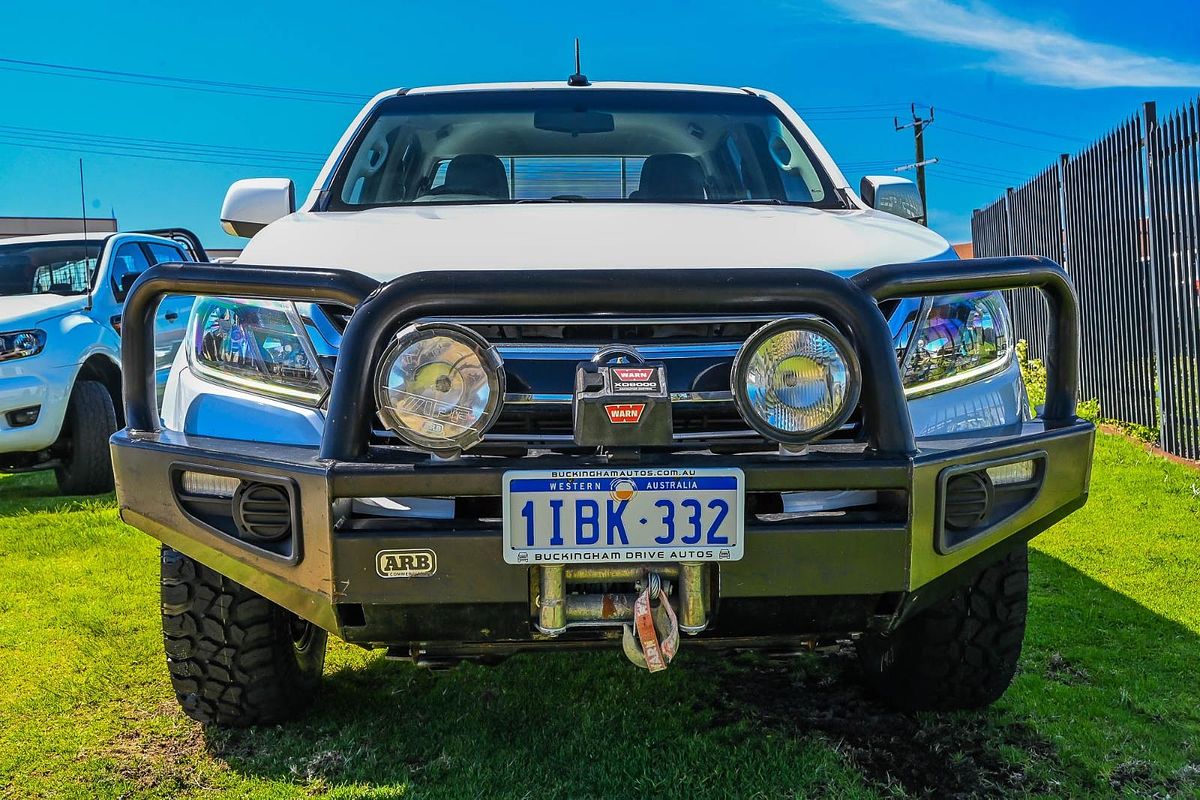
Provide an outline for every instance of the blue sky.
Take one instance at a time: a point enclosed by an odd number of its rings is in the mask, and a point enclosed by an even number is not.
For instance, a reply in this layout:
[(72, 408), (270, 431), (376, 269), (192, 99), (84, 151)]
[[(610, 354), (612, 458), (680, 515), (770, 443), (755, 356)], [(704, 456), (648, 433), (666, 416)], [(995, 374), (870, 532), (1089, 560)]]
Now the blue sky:
[[(565, 78), (571, 70), (571, 37), (582, 37), (585, 72), (593, 79), (656, 80), (757, 86), (778, 92), (800, 110), (852, 180), (912, 161), (912, 134), (894, 132), (891, 119), (913, 101), (936, 106), (938, 120), (927, 131), (926, 154), (943, 160), (928, 173), (932, 226), (954, 241), (969, 238), (969, 213), (1051, 162), (1057, 153), (1077, 150), (1153, 98), (1166, 111), (1200, 93), (1200, 8), (1194, 0), (1144, 0), (1134, 7), (1116, 0), (1013, 2), (957, 0), (846, 0), (655, 3), (431, 3), (205, 2), (10, 2), (4, 3), (0, 68), (0, 216), (75, 216), (80, 210), (76, 159), (85, 158), (89, 215), (116, 215), (126, 228), (184, 224), (197, 230), (211, 247), (239, 245), (220, 231), (217, 218), (224, 191), (234, 179), (267, 175), (292, 177), (302, 196), (316, 175), (316, 159), (328, 151), (356, 111), (356, 101), (336, 93), (367, 96), (383, 88), (441, 83)], [(306, 90), (302, 100), (242, 95), (226, 86), (200, 92), (164, 81), (111, 75), (104, 81), (17, 61)]]

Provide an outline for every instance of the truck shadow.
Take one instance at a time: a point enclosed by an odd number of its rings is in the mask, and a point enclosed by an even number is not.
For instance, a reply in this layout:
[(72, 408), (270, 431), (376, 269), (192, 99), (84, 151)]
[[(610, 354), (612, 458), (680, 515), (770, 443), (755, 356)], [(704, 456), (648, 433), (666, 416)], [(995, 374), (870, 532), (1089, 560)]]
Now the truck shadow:
[(0, 517), (11, 516), (31, 512), (69, 512), (99, 508), (111, 508), (116, 499), (112, 493), (93, 496), (64, 496), (59, 493), (52, 471), (40, 471), (29, 473), (12, 474), (0, 476)]
[[(708, 654), (684, 647), (678, 668), (656, 676), (636, 671), (615, 653), (517, 657), (496, 668), (465, 667), (437, 676), (379, 659), (328, 673), (324, 693), (305, 720), (276, 728), (230, 732), (207, 729), (207, 748), (236, 773), (334, 787), (456, 796), (624, 796), (690, 784), (689, 796), (775, 796), (784, 792), (825, 794), (839, 771), (883, 794), (940, 797), (984, 797), (1035, 794), (1187, 794), (1200, 770), (1142, 762), (1102, 770), (1079, 751), (1088, 747), (1052, 725), (1066, 715), (1096, 729), (1123, 729), (1123, 739), (1134, 744), (1173, 727), (1190, 762), (1199, 762), (1200, 690), (1188, 665), (1200, 650), (1200, 637), (1051, 557), (1035, 553), (1032, 557), (1034, 596), (1022, 668), (1013, 690), (989, 710), (948, 714), (901, 714), (884, 708), (861, 687), (850, 651), (778, 661), (755, 656)], [(1145, 710), (1167, 706), (1192, 710), (1173, 720)], [(1153, 660), (1114, 657), (1112, 649), (1156, 654)], [(1096, 649), (1096, 631), (1112, 638)]]

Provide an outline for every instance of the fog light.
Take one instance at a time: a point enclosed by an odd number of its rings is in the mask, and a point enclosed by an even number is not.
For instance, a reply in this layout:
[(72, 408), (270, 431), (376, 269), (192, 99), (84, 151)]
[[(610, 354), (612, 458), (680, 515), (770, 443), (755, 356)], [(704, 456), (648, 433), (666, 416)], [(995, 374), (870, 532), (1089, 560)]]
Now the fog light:
[(40, 406), (32, 406), (7, 412), (6, 417), (9, 425), (14, 428), (25, 427), (32, 425), (37, 422), (40, 412)]
[(232, 499), (241, 482), (238, 478), (201, 472), (185, 471), (180, 476), (180, 488), (184, 494), (208, 497)]
[(815, 318), (800, 317), (777, 320), (761, 328), (746, 341), (736, 356), (731, 373), (731, 387), (739, 412), (748, 424), (769, 439), (783, 443), (802, 444), (816, 440), (833, 432), (847, 421), (858, 401), (861, 381), (858, 363), (850, 343), (831, 325)]
[(494, 348), (480, 335), (463, 326), (441, 323), (418, 323), (402, 330), (383, 354), (376, 379), (376, 397), (381, 419), (386, 426), (409, 444), (431, 452), (456, 453), (477, 444), (498, 417), (505, 390), (505, 378), (502, 359)]
[(1035, 468), (1034, 460), (1025, 460), (986, 468), (986, 472), (992, 483), (997, 486), (1026, 483), (1034, 480)]

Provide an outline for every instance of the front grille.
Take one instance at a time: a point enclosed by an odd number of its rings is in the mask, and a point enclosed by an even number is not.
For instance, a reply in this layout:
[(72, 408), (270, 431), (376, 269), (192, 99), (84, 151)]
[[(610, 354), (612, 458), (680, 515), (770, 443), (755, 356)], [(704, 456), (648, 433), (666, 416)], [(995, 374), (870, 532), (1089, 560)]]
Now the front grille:
[[(738, 413), (730, 391), (730, 366), (744, 340), (774, 317), (748, 315), (737, 318), (662, 317), (658, 318), (493, 318), (429, 320), (468, 325), (495, 346), (504, 358), (508, 394), (500, 417), (484, 439), (481, 449), (518, 447), (570, 450), (573, 445), (572, 401), (576, 364), (591, 359), (598, 351), (612, 345), (635, 346), (646, 362), (664, 362), (673, 403), (674, 449), (736, 448), (740, 450), (773, 449), (778, 446), (751, 429)], [(857, 410), (847, 424), (828, 439), (835, 441), (859, 441), (861, 416)], [(374, 444), (395, 445), (399, 440), (376, 423)]]

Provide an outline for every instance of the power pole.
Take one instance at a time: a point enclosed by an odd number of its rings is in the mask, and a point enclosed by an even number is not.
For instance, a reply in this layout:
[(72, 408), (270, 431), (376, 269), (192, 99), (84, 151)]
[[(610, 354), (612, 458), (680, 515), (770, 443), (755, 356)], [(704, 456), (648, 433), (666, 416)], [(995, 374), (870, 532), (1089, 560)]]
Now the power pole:
[(924, 155), (924, 141), (923, 136), (925, 128), (934, 122), (934, 108), (929, 106), (929, 115), (926, 119), (918, 115), (915, 109), (915, 102), (910, 107), (912, 122), (901, 125), (898, 118), (894, 118), (894, 126), (896, 131), (912, 128), (914, 133), (916, 180), (919, 193), (926, 210), (925, 224), (927, 225), (928, 215), (928, 204), (925, 177), (925, 167), (928, 163)]

